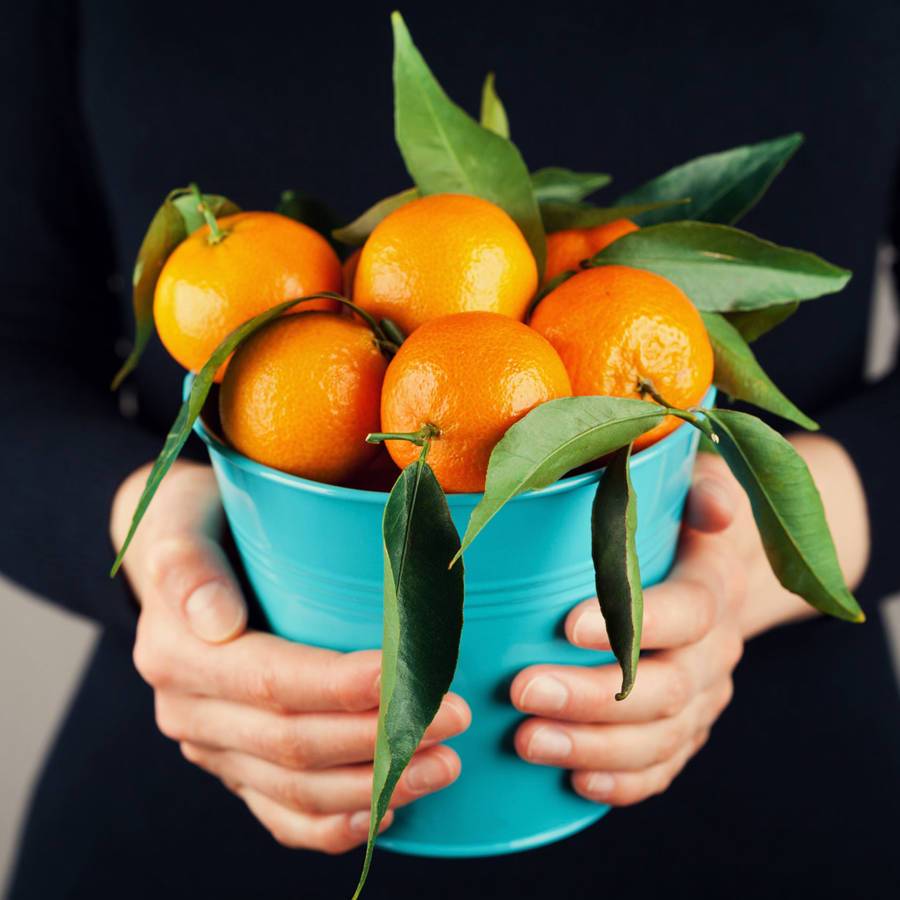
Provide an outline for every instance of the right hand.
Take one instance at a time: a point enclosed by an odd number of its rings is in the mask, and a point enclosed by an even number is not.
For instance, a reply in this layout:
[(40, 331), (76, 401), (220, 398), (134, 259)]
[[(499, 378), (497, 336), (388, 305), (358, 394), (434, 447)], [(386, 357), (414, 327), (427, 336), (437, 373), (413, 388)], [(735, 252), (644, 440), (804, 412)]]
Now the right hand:
[[(339, 854), (367, 841), (380, 675), (380, 651), (370, 650), (346, 654), (291, 642), (265, 633), (246, 630), (246, 605), (223, 552), (214, 538), (222, 522), (219, 495), (210, 467), (177, 461), (161, 484), (128, 551), (123, 565), (141, 607), (134, 650), (136, 670), (154, 688), (157, 725), (163, 734), (179, 742), (184, 757), (223, 780), (282, 845)], [(437, 743), (468, 728), (471, 713), (462, 699), (449, 693), (393, 795), (392, 809), (453, 783), (461, 769), (455, 751)], [(113, 504), (110, 527), (114, 546), (120, 548), (150, 466), (137, 470), (121, 484)], [(389, 826), (394, 814), (387, 812), (382, 828)]]

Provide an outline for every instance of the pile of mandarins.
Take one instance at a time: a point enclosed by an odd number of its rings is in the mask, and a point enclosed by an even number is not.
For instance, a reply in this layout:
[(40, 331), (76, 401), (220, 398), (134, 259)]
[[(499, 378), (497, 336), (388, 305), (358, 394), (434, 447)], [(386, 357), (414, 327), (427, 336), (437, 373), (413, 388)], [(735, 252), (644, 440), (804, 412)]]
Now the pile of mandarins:
[[(483, 491), (490, 452), (507, 429), (539, 403), (575, 394), (645, 398), (640, 387), (649, 381), (668, 404), (684, 408), (701, 402), (713, 379), (713, 352), (699, 313), (680, 289), (662, 277), (643, 270), (613, 265), (582, 270), (542, 297), (532, 310), (539, 286), (536, 262), (521, 231), (505, 211), (484, 199), (461, 194), (434, 194), (409, 201), (382, 220), (361, 247), (342, 264), (328, 242), (310, 227), (273, 212), (246, 212), (221, 218), (215, 235), (208, 225), (198, 229), (171, 253), (157, 281), (153, 313), (160, 338), (172, 356), (188, 369), (199, 370), (225, 336), (248, 319), (281, 302), (320, 292), (340, 292), (376, 320), (390, 319), (406, 337), (393, 356), (359, 315), (331, 298), (312, 301), (270, 322), (245, 341), (218, 373), (221, 423), (225, 438), (239, 452), (260, 463), (315, 481), (366, 487), (381, 486), (393, 464), (365, 437), (372, 432), (411, 434), (428, 425), (434, 435), (427, 459), (445, 492)], [(601, 227), (561, 231), (548, 235), (548, 264), (544, 284), (638, 227), (625, 219)], [(405, 439), (384, 442), (394, 463), (401, 468), (418, 458), (419, 448)], [(648, 446), (678, 426), (679, 420), (669, 417), (637, 441), (635, 450)]]

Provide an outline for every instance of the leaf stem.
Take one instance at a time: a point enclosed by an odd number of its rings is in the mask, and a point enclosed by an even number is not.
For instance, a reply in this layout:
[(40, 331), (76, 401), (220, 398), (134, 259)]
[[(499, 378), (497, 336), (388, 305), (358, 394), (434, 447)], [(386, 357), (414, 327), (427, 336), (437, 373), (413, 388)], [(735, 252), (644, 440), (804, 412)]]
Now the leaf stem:
[(656, 389), (650, 378), (638, 377), (638, 389), (642, 395), (647, 394), (657, 403), (667, 408), (667, 412), (693, 425), (708, 437), (713, 443), (718, 444), (719, 440), (713, 429), (708, 417), (701, 418), (693, 413), (698, 412), (703, 413), (707, 412), (703, 407), (697, 406), (691, 407), (687, 410), (683, 410), (667, 402)]
[(220, 228), (216, 219), (212, 212), (204, 201), (198, 186), (195, 182), (191, 182), (189, 188), (197, 203), (197, 208), (203, 215), (210, 229), (210, 234), (208, 240), (209, 244), (214, 245), (220, 242), (227, 236), (227, 232), (223, 232)]

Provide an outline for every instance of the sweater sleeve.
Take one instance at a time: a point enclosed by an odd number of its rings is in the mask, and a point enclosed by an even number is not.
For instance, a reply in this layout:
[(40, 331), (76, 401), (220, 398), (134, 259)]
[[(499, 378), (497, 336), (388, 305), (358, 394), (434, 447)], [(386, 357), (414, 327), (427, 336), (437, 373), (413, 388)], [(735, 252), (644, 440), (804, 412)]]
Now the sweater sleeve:
[(76, 84), (74, 4), (42, 1), (9, 6), (0, 35), (0, 106), (4, 111), (5, 138), (0, 153), (0, 184), (6, 207), (4, 235), (0, 245), (0, 434), (0, 568), (7, 576), (75, 612), (131, 632), (136, 615), (123, 578), (111, 581), (104, 575), (112, 560), (107, 521), (110, 501), (121, 478), (157, 453), (161, 442), (121, 416), (108, 382), (116, 367), (114, 339), (119, 327), (117, 306), (109, 285), (114, 255), (104, 207), (79, 113)]

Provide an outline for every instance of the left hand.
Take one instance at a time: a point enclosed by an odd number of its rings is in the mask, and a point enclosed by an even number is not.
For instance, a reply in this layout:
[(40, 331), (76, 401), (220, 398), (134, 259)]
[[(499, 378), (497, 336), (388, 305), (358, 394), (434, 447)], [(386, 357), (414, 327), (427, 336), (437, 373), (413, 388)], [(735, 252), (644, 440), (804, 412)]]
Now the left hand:
[[(622, 681), (617, 663), (592, 668), (537, 665), (519, 672), (510, 689), (514, 706), (532, 716), (519, 727), (515, 739), (518, 754), (530, 762), (573, 769), (573, 789), (588, 799), (613, 805), (630, 805), (665, 790), (708, 737), (712, 726), (732, 698), (732, 673), (743, 653), (744, 633), (741, 616), (750, 575), (746, 557), (756, 543), (749, 503), (721, 459), (701, 453), (687, 505), (676, 564), (665, 581), (645, 591), (642, 648), (656, 651), (641, 658), (633, 693), (621, 703), (613, 699)], [(595, 598), (577, 605), (566, 618), (566, 635), (574, 645), (597, 650), (610, 650), (604, 620)]]

